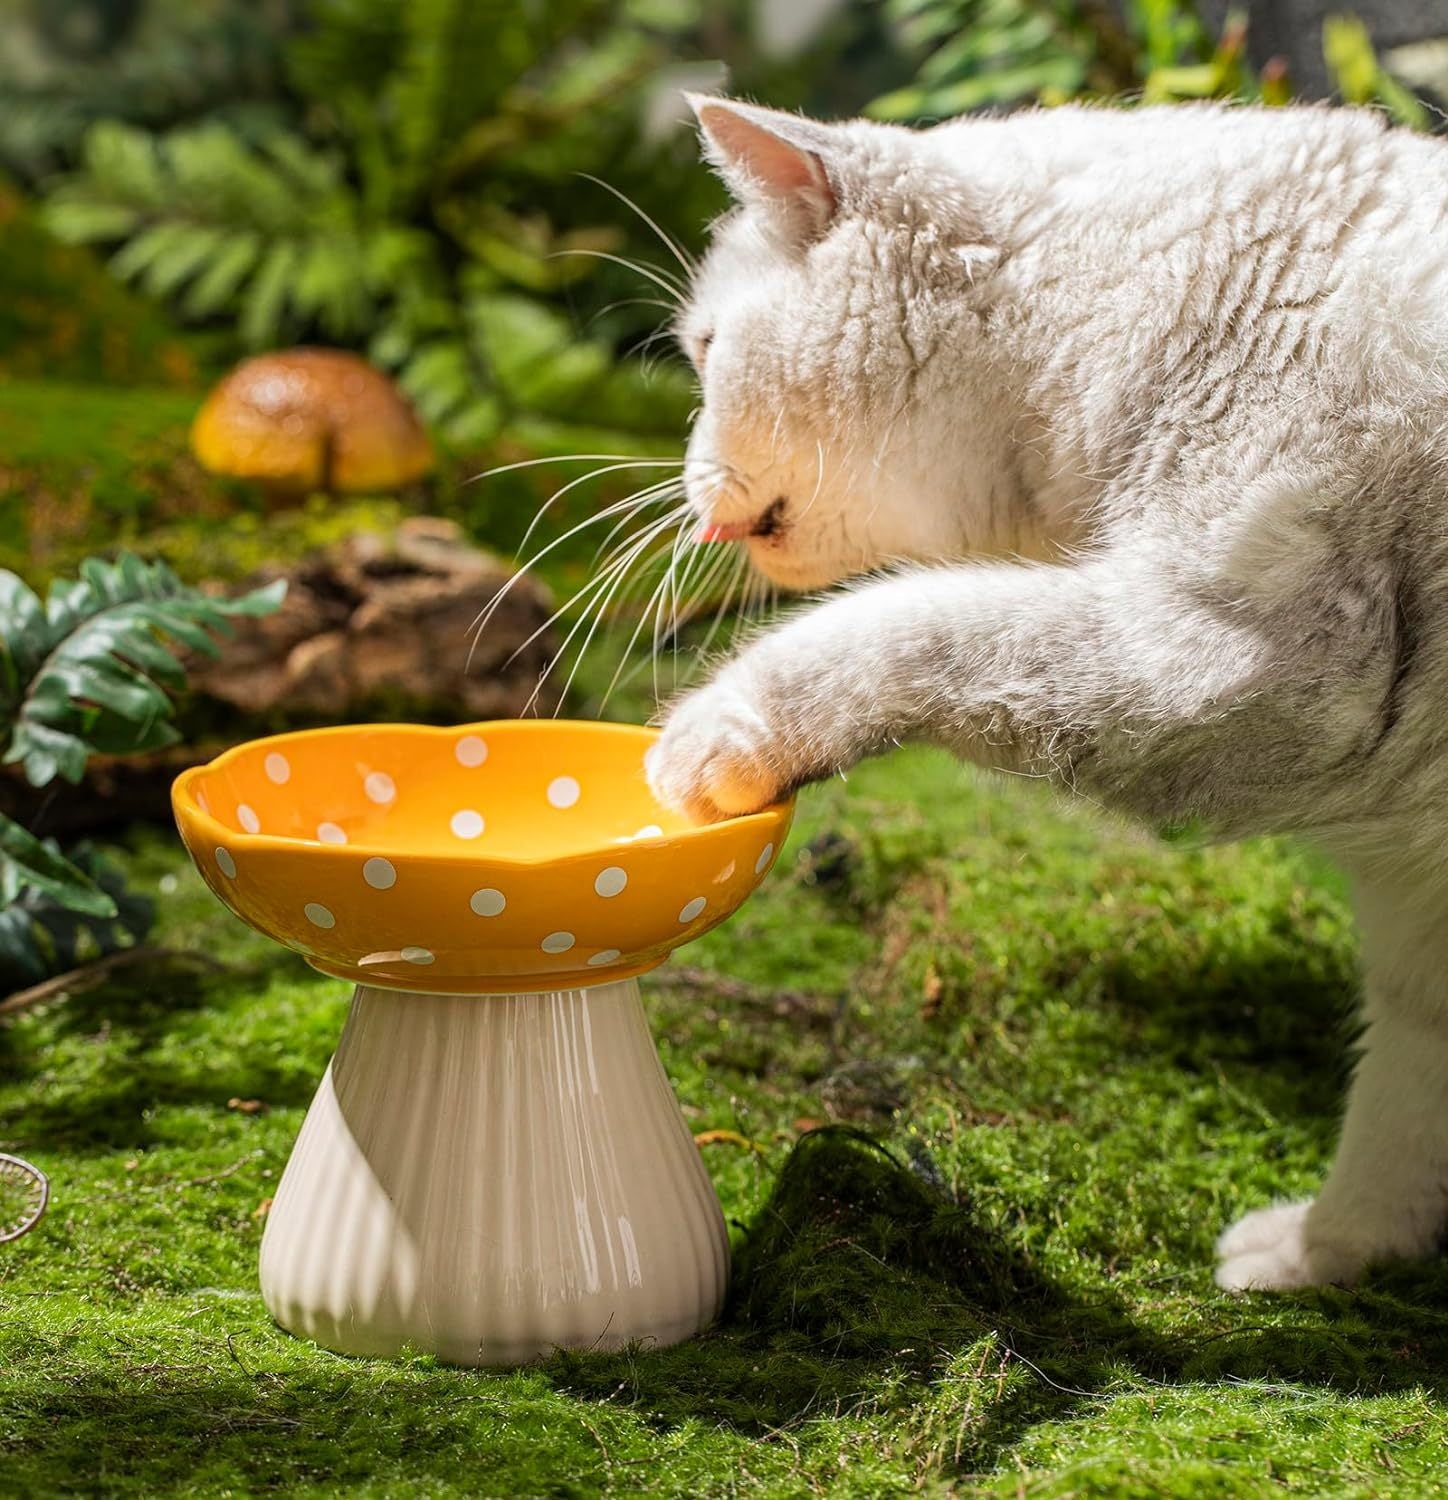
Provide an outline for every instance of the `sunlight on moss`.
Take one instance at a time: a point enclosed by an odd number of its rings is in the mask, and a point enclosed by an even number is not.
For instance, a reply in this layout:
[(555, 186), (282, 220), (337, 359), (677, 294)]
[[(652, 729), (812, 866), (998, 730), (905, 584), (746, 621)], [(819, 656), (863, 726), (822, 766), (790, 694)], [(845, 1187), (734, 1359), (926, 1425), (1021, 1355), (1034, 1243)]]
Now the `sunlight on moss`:
[(341, 1359), (289, 1338), (270, 1325), (257, 1295), (255, 1261), (265, 1209), (344, 1015), (346, 991), (250, 933), (214, 904), (168, 837), (139, 838), (126, 857), (135, 883), (161, 898), (163, 942), (213, 954), (225, 971), (166, 968), (74, 998), (1, 1031), (0, 1146), (23, 1150), (54, 1175), (54, 1207), (39, 1232), (0, 1253), (0, 1451), (21, 1492), (54, 1493), (96, 1461), (141, 1489), (404, 1493), (587, 1494), (645, 1487), (657, 1494), (882, 1494), (951, 1486), (983, 1494), (1367, 1493), (1427, 1483), (1445, 1425), (1432, 1393), (1448, 1355), (1441, 1266), (1380, 1274), (1363, 1291), (1235, 1301), (1212, 1290), (1209, 1245), (1226, 1219), (1277, 1192), (1310, 1191), (1331, 1145), (1355, 952), (1339, 882), (1311, 859), (1274, 842), (1215, 849), (1169, 847), (1026, 787), (969, 774), (938, 755), (912, 751), (810, 792), (779, 870), (735, 921), (690, 948), (690, 967), (645, 982), (661, 1053), (694, 1129), (734, 1129), (761, 1149), (705, 1148), (737, 1245), (734, 1290), (720, 1326), (681, 1348), (557, 1356), (532, 1370), (503, 1374)]

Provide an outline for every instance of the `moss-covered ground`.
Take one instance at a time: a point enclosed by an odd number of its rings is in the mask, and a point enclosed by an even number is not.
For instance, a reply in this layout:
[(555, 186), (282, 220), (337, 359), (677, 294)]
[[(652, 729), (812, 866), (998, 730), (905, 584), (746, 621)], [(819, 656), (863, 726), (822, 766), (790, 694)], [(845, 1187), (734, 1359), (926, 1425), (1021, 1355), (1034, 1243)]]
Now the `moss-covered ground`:
[(210, 899), (166, 836), (138, 835), (127, 853), (136, 880), (159, 896), (161, 942), (211, 960), (137, 970), (0, 1028), (0, 1146), (31, 1156), (53, 1175), (54, 1206), (38, 1231), (0, 1251), (0, 1494), (628, 1495), (1429, 1495), (1448, 1489), (1448, 1267), (1423, 1265), (1376, 1274), (1361, 1290), (1236, 1299), (1212, 1288), (1212, 1236), (1243, 1208), (1311, 1189), (1327, 1161), (1349, 1036), (1355, 948), (1342, 889), (1331, 872), (1276, 842), (1212, 849), (1163, 844), (1022, 784), (978, 779), (937, 755), (910, 751), (809, 792), (783, 863), (734, 921), (645, 982), (657, 1039), (693, 1128), (734, 1133), (702, 1148), (736, 1236), (734, 1292), (719, 1327), (678, 1349), (560, 1355), (523, 1372), (493, 1373), (340, 1358), (289, 1338), (267, 1320), (254, 1273), (265, 1208), (342, 1020), (347, 990), (251, 935)]

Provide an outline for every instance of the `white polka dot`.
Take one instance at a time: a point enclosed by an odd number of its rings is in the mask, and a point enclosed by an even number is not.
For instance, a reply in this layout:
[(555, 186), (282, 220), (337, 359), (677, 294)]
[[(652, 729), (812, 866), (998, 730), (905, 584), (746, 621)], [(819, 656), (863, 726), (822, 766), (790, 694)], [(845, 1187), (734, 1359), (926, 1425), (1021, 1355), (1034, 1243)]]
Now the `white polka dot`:
[(416, 965), (429, 965), (435, 961), (435, 955), (429, 950), (423, 947), (415, 946), (406, 946), (401, 949), (400, 956), (405, 962)]
[(700, 896), (692, 899), (680, 910), (678, 919), (680, 923), (687, 923), (692, 921), (704, 911), (707, 903), (705, 897)]
[(239, 804), (237, 811), (238, 821), (245, 831), (253, 834), (258, 832), (260, 827), (260, 821), (254, 809), (246, 804)]
[(237, 868), (232, 854), (223, 847), (217, 847), (215, 851), (215, 858), (217, 865), (225, 876), (232, 879), (236, 878)]
[(736, 869), (736, 861), (730, 860), (718, 873), (714, 878), (714, 883), (722, 883), (728, 881), (734, 876)]
[(618, 895), (627, 885), (627, 874), (621, 867), (611, 866), (601, 871), (594, 881), (594, 889), (600, 897), (612, 897)]
[(612, 948), (597, 952), (586, 961), (591, 966), (598, 966), (612, 963), (621, 957), (620, 950)]
[(772, 842), (766, 844), (756, 860), (754, 868), (756, 873), (762, 873), (768, 865), (774, 854), (774, 846)]
[(388, 890), (395, 885), (397, 877), (394, 865), (387, 859), (380, 857), (372, 857), (365, 861), (362, 871), (364, 879), (367, 884), (378, 890)]
[(288, 761), (281, 753), (273, 752), (267, 755), (264, 762), (265, 773), (272, 782), (278, 785), (284, 784), (290, 779), (291, 769)]
[(367, 775), (364, 781), (364, 790), (367, 797), (376, 804), (383, 805), (390, 804), (396, 797), (396, 788), (393, 779), (384, 772), (372, 772)]
[(337, 824), (330, 822), (322, 822), (317, 829), (317, 837), (319, 841), (328, 844), (338, 845), (347, 843), (347, 836), (344, 830)]
[(549, 934), (543, 939), (540, 945), (543, 951), (552, 954), (559, 954), (567, 951), (574, 946), (575, 938), (572, 933), (565, 931), (558, 931)]
[(636, 832), (632, 837), (635, 839), (642, 839), (660, 837), (663, 835), (663, 829), (658, 825), (647, 825)]
[(324, 930), (334, 928), (336, 920), (332, 912), (326, 907), (317, 903), (308, 903), (304, 908), (304, 914), (309, 922), (313, 925)]
[(578, 801), (581, 790), (579, 783), (574, 777), (563, 776), (554, 779), (547, 788), (547, 799), (552, 806), (559, 809), (565, 809), (571, 807)]
[(484, 763), (488, 755), (488, 748), (486, 743), (480, 736), (468, 735), (459, 740), (455, 747), (456, 758), (463, 767), (474, 768)]
[(469, 903), (471, 909), (477, 916), (490, 917), (499, 915), (506, 908), (506, 899), (501, 891), (493, 888), (483, 888), (474, 892)]
[(471, 808), (455, 812), (450, 821), (451, 832), (458, 838), (468, 840), (475, 839), (483, 833), (485, 826), (483, 816)]

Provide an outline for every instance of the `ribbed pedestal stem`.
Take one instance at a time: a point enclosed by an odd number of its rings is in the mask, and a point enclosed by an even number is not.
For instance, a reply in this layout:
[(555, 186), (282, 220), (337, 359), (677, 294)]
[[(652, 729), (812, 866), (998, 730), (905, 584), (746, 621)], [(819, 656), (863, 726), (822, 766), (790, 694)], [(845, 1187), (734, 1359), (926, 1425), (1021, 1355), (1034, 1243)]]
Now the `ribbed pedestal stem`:
[(342, 1353), (389, 1356), (411, 1347), (457, 1364), (515, 1364), (564, 1346), (608, 1349), (636, 1339), (669, 1344), (699, 1331), (718, 1314), (728, 1282), (728, 1240), (717, 1199), (653, 1046), (634, 979), (586, 989), (478, 998), (357, 988), (341, 1041), (311, 1107), (270, 1211), (261, 1250), (261, 1286), (266, 1305), (282, 1327)]

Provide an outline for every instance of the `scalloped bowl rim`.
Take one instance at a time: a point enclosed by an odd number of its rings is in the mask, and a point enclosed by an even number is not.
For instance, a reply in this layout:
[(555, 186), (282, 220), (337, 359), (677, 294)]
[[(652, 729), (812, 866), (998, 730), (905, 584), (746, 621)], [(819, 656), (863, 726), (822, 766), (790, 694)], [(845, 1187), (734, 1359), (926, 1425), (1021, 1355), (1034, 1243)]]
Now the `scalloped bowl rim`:
[[(384, 733), (419, 738), (452, 736), (470, 731), (522, 730), (530, 734), (554, 729), (613, 734), (638, 740), (642, 748), (657, 741), (663, 731), (652, 726), (577, 719), (512, 719), (481, 720), (446, 726), (382, 722), (303, 729), (250, 739), (231, 747), (206, 762), (183, 771), (172, 784), (172, 806), (184, 804), (188, 820), (222, 836), (225, 843), (239, 848), (266, 849), (332, 857), (378, 856), (393, 860), (535, 870), (594, 857), (607, 846), (602, 843), (535, 857), (471, 850), (429, 849), (425, 851), (402, 851), (394, 844), (350, 841), (343, 847), (301, 837), (247, 831), (224, 824), (202, 806), (195, 796), (196, 784), (236, 760), (265, 748), (276, 749), (303, 741)], [(634, 839), (639, 846), (717, 838), (723, 829), (736, 832), (751, 825), (770, 826), (792, 810), (795, 800), (793, 793), (751, 813)]]

